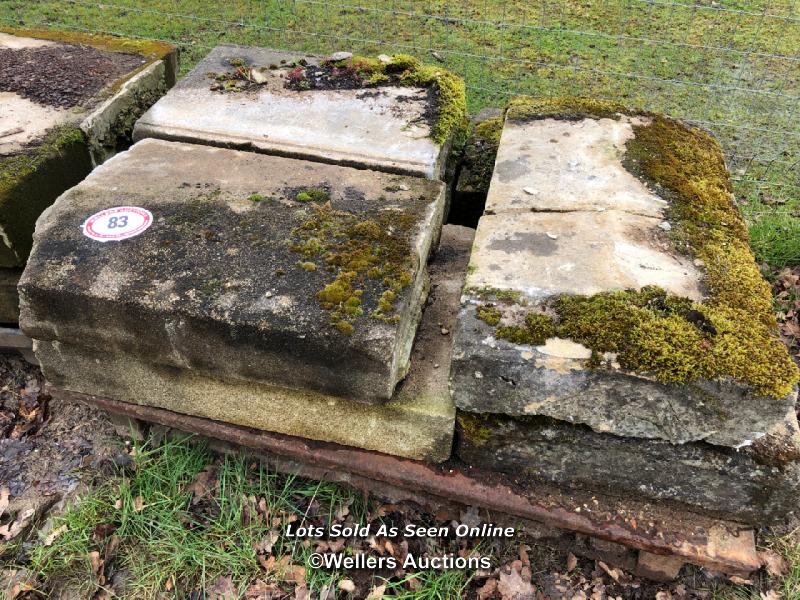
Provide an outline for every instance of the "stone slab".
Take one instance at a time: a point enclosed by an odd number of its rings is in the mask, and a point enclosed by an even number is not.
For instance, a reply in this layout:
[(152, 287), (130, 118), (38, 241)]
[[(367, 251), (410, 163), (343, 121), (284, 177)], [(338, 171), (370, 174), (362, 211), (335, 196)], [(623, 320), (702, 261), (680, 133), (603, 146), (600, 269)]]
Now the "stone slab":
[[(735, 351), (742, 342), (733, 335), (721, 335), (702, 311), (714, 306), (721, 288), (739, 285), (731, 280), (710, 285), (708, 264), (689, 252), (685, 234), (696, 224), (683, 224), (664, 198), (675, 204), (678, 192), (647, 178), (639, 167), (643, 157), (660, 152), (675, 162), (694, 152), (705, 152), (704, 168), (714, 173), (714, 189), (722, 192), (705, 201), (724, 214), (716, 237), (732, 240), (704, 258), (715, 263), (717, 272), (746, 272), (755, 296), (766, 289), (739, 232), (746, 231), (734, 207), (726, 208), (728, 180), (720, 150), (712, 138), (678, 122), (600, 105), (599, 114), (613, 113), (615, 117), (582, 117), (590, 101), (513, 101), (507, 111), (485, 213), (478, 223), (456, 334), (451, 380), (456, 406), (466, 412), (548, 417), (620, 436), (669, 441), (678, 444), (701, 441), (734, 448), (747, 446), (781, 426), (796, 401), (797, 391), (787, 384), (768, 397), (738, 373), (747, 370), (737, 365), (712, 377), (698, 367), (678, 376), (657, 371), (624, 367), (637, 362), (624, 353), (629, 340), (622, 338), (616, 352), (606, 352), (601, 341), (595, 351), (567, 337), (594, 327), (614, 330), (616, 316), (606, 312), (565, 315), (560, 311), (564, 298), (603, 302), (617, 292), (655, 291), (666, 305), (683, 307), (660, 310), (657, 299), (646, 307), (655, 335), (636, 328), (640, 342), (663, 333), (676, 315), (687, 332), (676, 346), (652, 344), (646, 366), (681, 363), (680, 343), (710, 351)], [(766, 373), (778, 380), (778, 369), (770, 370), (784, 350), (767, 326), (757, 332), (772, 353), (760, 359)], [(769, 323), (771, 314), (735, 304), (729, 293), (723, 308), (737, 320)], [(699, 193), (703, 173), (688, 168), (678, 174), (691, 180), (672, 184)], [(683, 139), (681, 158), (670, 153), (677, 143), (657, 136), (665, 131)], [(530, 112), (550, 106), (567, 114), (553, 119)], [(699, 216), (699, 231), (712, 227), (707, 217)], [(780, 363), (790, 383), (793, 365)], [(724, 254), (737, 252), (735, 267)], [(619, 314), (620, 331), (624, 331), (624, 314)], [(587, 333), (582, 339), (588, 346), (593, 338)], [(631, 142), (640, 134), (643, 140), (638, 146)]]
[[(691, 509), (727, 519), (762, 525), (778, 521), (797, 511), (797, 495), (800, 490), (800, 466), (796, 458), (781, 461), (757, 451), (738, 451), (702, 443), (672, 444), (666, 441), (625, 438), (541, 417), (517, 419), (497, 416), (492, 417), (459, 413), (455, 455), (470, 464), (511, 474), (530, 487), (542, 482), (625, 498), (642, 498), (660, 503), (685, 505)], [(786, 430), (785, 436), (797, 433)]]
[[(388, 400), (407, 371), (411, 347), (428, 283), (425, 265), (433, 242), (441, 228), (444, 194), (442, 182), (213, 147), (147, 139), (103, 164), (63, 196), (38, 220), (33, 253), (21, 281), (21, 327), (34, 339), (129, 354), (149, 363), (220, 377), (376, 402)], [(84, 236), (80, 225), (91, 215), (108, 207), (134, 205), (152, 211), (154, 224), (141, 235), (119, 242), (99, 243)], [(313, 201), (307, 190), (323, 195)]]
[(634, 137), (633, 125), (646, 122), (648, 118), (623, 116), (616, 119), (609, 118), (572, 120), (544, 119), (527, 122), (506, 121), (497, 152), (495, 168), (487, 198), (486, 209), (490, 214), (512, 211), (538, 211), (555, 212), (616, 210), (663, 220), (667, 203), (621, 165), (621, 158), (625, 150), (625, 143)]
[[(0, 101), (4, 109), (0, 114), (0, 267), (23, 266), (30, 250), (31, 238), (36, 218), (60, 193), (79, 182), (92, 168), (129, 143), (134, 120), (174, 83), (177, 66), (177, 52), (167, 44), (68, 32), (19, 30), (0, 28), (0, 53), (31, 53), (30, 57), (21, 59), (21, 66), (15, 66), (14, 77), (0, 77)], [(24, 83), (42, 77), (40, 65), (59, 52), (72, 53), (65, 60), (72, 62), (75, 53), (91, 54), (83, 72), (79, 68), (53, 85), (53, 93), (49, 95), (46, 81), (29, 86)], [(123, 55), (125, 64), (106, 72), (96, 65), (105, 61), (110, 64)], [(96, 91), (80, 94), (87, 80), (97, 87)], [(70, 76), (79, 78), (70, 88)], [(26, 77), (24, 69), (32, 69)]]
[[(357, 89), (293, 91), (284, 88), (291, 63), (302, 60), (310, 64), (318, 64), (321, 57), (252, 47), (224, 45), (215, 48), (169, 93), (152, 107), (136, 124), (134, 138), (139, 140), (150, 137), (215, 145), (437, 179), (442, 177), (448, 144), (435, 144), (429, 136), (430, 128), (425, 116), (431, 109), (428, 92), (422, 88), (382, 86), (374, 89)], [(265, 68), (262, 75), (268, 80), (254, 91), (226, 93), (210, 89), (213, 83), (208, 73), (232, 72), (231, 59), (242, 59), (249, 65)]]
[(441, 244), (431, 265), (431, 293), (417, 335), (408, 375), (389, 403), (374, 405), (315, 393), (294, 391), (239, 381), (214, 379), (190, 370), (151, 364), (130, 355), (89, 350), (58, 342), (37, 342), (36, 351), (48, 380), (63, 389), (145, 405), (264, 430), (373, 450), (389, 454), (438, 462), (450, 456), (455, 411), (449, 395), (446, 378), (450, 357), (450, 340), (440, 329), (454, 326), (471, 240), (471, 230), (445, 225)]
[(523, 416), (541, 415), (577, 424), (587, 425), (596, 431), (676, 443), (704, 441), (725, 446), (746, 446), (774, 430), (794, 408), (794, 397), (754, 402), (749, 392), (732, 382), (699, 380), (690, 385), (662, 383), (651, 377), (621, 370), (598, 369), (591, 366), (591, 352), (582, 345), (566, 339), (551, 338), (541, 345), (518, 344), (495, 337), (495, 330), (477, 317), (478, 304), (469, 302), (462, 305), (457, 325), (451, 379), (456, 405), (465, 411)]
[(658, 226), (661, 220), (615, 210), (600, 212), (546, 212), (502, 213), (482, 216), (477, 229), (465, 291), (490, 289), (518, 293), (528, 301), (537, 302), (562, 294), (589, 295), (607, 291), (642, 288), (648, 285), (657, 285), (674, 294), (701, 301), (700, 275), (690, 259), (669, 251)]

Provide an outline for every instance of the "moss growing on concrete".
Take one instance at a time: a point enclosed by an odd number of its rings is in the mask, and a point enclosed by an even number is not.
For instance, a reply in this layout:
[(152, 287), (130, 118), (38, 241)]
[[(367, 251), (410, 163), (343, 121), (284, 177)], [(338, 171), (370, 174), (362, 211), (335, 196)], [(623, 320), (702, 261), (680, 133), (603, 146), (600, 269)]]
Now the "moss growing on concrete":
[(459, 435), (472, 445), (479, 446), (485, 445), (489, 440), (491, 436), (491, 430), (487, 425), (494, 418), (490, 415), (482, 415), (457, 411), (456, 421), (458, 426), (457, 430)]
[[(396, 322), (395, 304), (400, 293), (411, 283), (412, 251), (409, 238), (414, 225), (413, 217), (405, 214), (388, 213), (365, 219), (359, 215), (335, 210), (329, 202), (323, 204), (312, 204), (310, 216), (293, 229), (289, 248), (308, 259), (315, 259), (315, 271), (332, 274), (332, 278), (324, 282), (315, 297), (323, 309), (331, 312), (331, 324), (343, 333), (351, 333), (355, 327), (355, 319), (364, 315), (387, 322)], [(317, 266), (321, 261), (323, 268)]]
[[(496, 156), (502, 132), (504, 119), (502, 115), (487, 118), (477, 123), (465, 145), (462, 169), (462, 176), (464, 180), (459, 182), (462, 193), (487, 194), (493, 174)], [(468, 176), (463, 175), (468, 172)]]
[(0, 32), (21, 36), (47, 40), (69, 44), (86, 45), (110, 52), (121, 52), (137, 54), (152, 60), (159, 60), (174, 52), (174, 47), (168, 43), (152, 40), (135, 39), (98, 34), (93, 34), (81, 32), (27, 28), (14, 28), (0, 26)]
[(615, 118), (622, 114), (632, 114), (629, 110), (621, 104), (615, 102), (586, 98), (560, 97), (541, 97), (519, 96), (514, 98), (509, 102), (506, 112), (507, 119), (514, 121), (524, 121), (548, 118), (555, 118), (563, 120), (580, 120), (586, 118)]
[[(384, 85), (397, 85), (428, 88), (433, 92), (435, 100), (433, 121), (430, 136), (436, 143), (443, 144), (460, 129), (465, 126), (466, 104), (465, 85), (463, 80), (448, 70), (436, 66), (423, 64), (413, 56), (399, 54), (393, 56), (386, 62), (371, 58), (360, 56), (333, 62), (324, 62), (322, 66), (331, 68), (326, 80), (334, 83), (330, 86), (339, 89), (362, 87), (374, 87)], [(288, 74), (288, 85), (298, 90), (312, 89), (306, 76), (306, 69), (317, 68), (312, 66), (300, 66), (295, 68)]]
[(327, 190), (320, 188), (308, 188), (299, 191), (295, 196), (295, 199), (300, 202), (327, 202), (329, 199), (329, 194)]
[[(710, 134), (662, 116), (628, 110), (618, 104), (593, 100), (565, 98), (546, 99), (518, 98), (509, 103), (508, 119), (525, 120), (550, 117), (564, 119), (612, 117), (622, 115), (643, 117), (642, 123), (633, 125), (635, 137), (628, 142), (622, 164), (669, 202), (667, 216), (672, 226), (669, 236), (676, 250), (703, 262), (706, 299), (700, 303), (673, 296), (658, 287), (597, 294), (589, 297), (562, 296), (547, 303), (555, 315), (554, 334), (583, 343), (596, 355), (613, 352), (619, 365), (626, 370), (652, 374), (662, 382), (686, 383), (701, 379), (729, 378), (752, 387), (759, 395), (784, 398), (800, 379), (800, 373), (777, 336), (769, 285), (762, 279), (748, 244), (747, 229), (733, 201), (729, 179), (720, 147)], [(501, 314), (479, 308), (478, 317), (497, 328), (496, 335), (517, 343), (530, 343), (519, 329), (504, 330), (502, 302), (496, 308)], [(486, 290), (482, 297), (492, 296)]]
[(0, 242), (0, 267), (23, 266), (31, 247), (34, 223), (42, 210), (51, 204), (64, 189), (80, 181), (92, 169), (84, 133), (76, 126), (62, 126), (49, 131), (40, 143), (26, 147), (21, 153), (0, 157), (0, 224), (12, 249)]
[(33, 146), (18, 154), (0, 157), (0, 205), (16, 184), (23, 179), (31, 174), (46, 161), (59, 154), (67, 147), (74, 144), (85, 144), (85, 134), (76, 126), (62, 126), (50, 131), (40, 144)]

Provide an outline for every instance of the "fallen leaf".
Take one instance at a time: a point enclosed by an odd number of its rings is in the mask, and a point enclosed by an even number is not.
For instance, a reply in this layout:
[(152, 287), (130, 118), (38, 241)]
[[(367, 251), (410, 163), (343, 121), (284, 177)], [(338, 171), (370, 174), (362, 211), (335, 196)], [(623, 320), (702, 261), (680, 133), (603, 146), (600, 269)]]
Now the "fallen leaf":
[(0, 536), (4, 541), (8, 541), (17, 536), (20, 532), (24, 530), (28, 523), (35, 513), (34, 509), (30, 508), (19, 514), (15, 520), (3, 526), (0, 526)]
[(185, 490), (193, 494), (192, 505), (196, 505), (205, 498), (211, 496), (216, 486), (216, 469), (214, 464), (208, 465), (194, 477), (192, 482)]
[(489, 578), (482, 587), (477, 590), (477, 596), (478, 600), (486, 600), (497, 597), (498, 589), (498, 580), (495, 578)]
[(616, 583), (620, 583), (620, 578), (622, 575), (622, 570), (615, 568), (611, 568), (602, 561), (597, 561), (598, 566), (610, 576)]
[(52, 530), (45, 538), (43, 543), (45, 547), (50, 546), (54, 543), (55, 539), (63, 533), (67, 531), (67, 524), (62, 524), (61, 526)]
[(338, 588), (343, 591), (347, 593), (352, 593), (355, 591), (356, 587), (353, 581), (349, 579), (343, 579), (338, 582)]
[(568, 572), (570, 572), (576, 568), (577, 564), (577, 558), (574, 554), (570, 552), (568, 555), (566, 564), (566, 568)]
[(136, 497), (135, 496), (133, 503), (134, 512), (140, 512), (144, 507), (144, 500), (142, 496), (141, 495)]
[(299, 585), (295, 587), (294, 596), (295, 600), (311, 600), (311, 595), (310, 590), (304, 585)]
[(498, 587), (502, 600), (534, 600), (534, 589), (530, 582), (524, 581), (519, 572), (512, 568), (509, 573), (501, 571)]
[(264, 580), (258, 579), (255, 583), (250, 585), (245, 591), (244, 596), (249, 599), (270, 598), (273, 596), (278, 589), (276, 585), (267, 583)]
[(262, 554), (270, 554), (274, 545), (279, 539), (279, 533), (275, 530), (271, 530), (267, 535), (267, 536), (260, 541), (256, 543), (254, 543), (253, 548), (257, 553)]
[(526, 546), (522, 543), (519, 547), (519, 556), (521, 561), (524, 566), (530, 566), (530, 561)]
[(788, 566), (784, 558), (774, 551), (769, 549), (757, 553), (761, 563), (765, 568), (768, 574), (772, 576), (782, 576), (787, 572)]
[(370, 599), (374, 600), (383, 598), (385, 591), (386, 587), (385, 585), (381, 585), (373, 588), (370, 592), (366, 597), (366, 600), (370, 600)]
[(729, 576), (729, 580), (736, 585), (752, 585), (754, 581), (747, 579), (735, 575), (730, 577)]
[(760, 595), (761, 600), (782, 600), (782, 595), (778, 592), (771, 589), (765, 592), (761, 592)]
[(233, 584), (231, 576), (220, 576), (211, 586), (206, 589), (206, 598), (209, 600), (237, 600), (239, 595)]
[(0, 489), (0, 517), (2, 516), (9, 505), (10, 489), (6, 486), (2, 486)]

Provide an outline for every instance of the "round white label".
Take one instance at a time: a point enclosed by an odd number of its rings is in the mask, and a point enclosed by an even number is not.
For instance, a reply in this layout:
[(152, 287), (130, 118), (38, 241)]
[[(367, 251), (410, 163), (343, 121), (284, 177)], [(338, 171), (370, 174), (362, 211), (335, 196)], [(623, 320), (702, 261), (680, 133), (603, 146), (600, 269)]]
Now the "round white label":
[(85, 221), (82, 228), (84, 235), (94, 240), (102, 242), (115, 241), (126, 239), (137, 236), (146, 230), (153, 223), (153, 216), (151, 212), (139, 207), (123, 206), (111, 208), (95, 213)]

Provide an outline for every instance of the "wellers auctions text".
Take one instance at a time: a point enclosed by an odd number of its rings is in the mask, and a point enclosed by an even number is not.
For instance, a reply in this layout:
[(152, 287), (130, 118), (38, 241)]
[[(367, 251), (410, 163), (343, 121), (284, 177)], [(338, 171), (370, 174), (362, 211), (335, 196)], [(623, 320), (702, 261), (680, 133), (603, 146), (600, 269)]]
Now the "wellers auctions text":
[(476, 526), (461, 524), (454, 526), (421, 526), (413, 524), (408, 524), (402, 528), (383, 523), (377, 524), (370, 523), (365, 525), (341, 524), (333, 524), (328, 528), (309, 524), (305, 525), (297, 525), (291, 523), (286, 528), (285, 535), (290, 538), (349, 538), (353, 537), (362, 538), (367, 538), (371, 536), (417, 538), (449, 537), (464, 538), (512, 538), (515, 533), (514, 527), (503, 527), (487, 523)]

